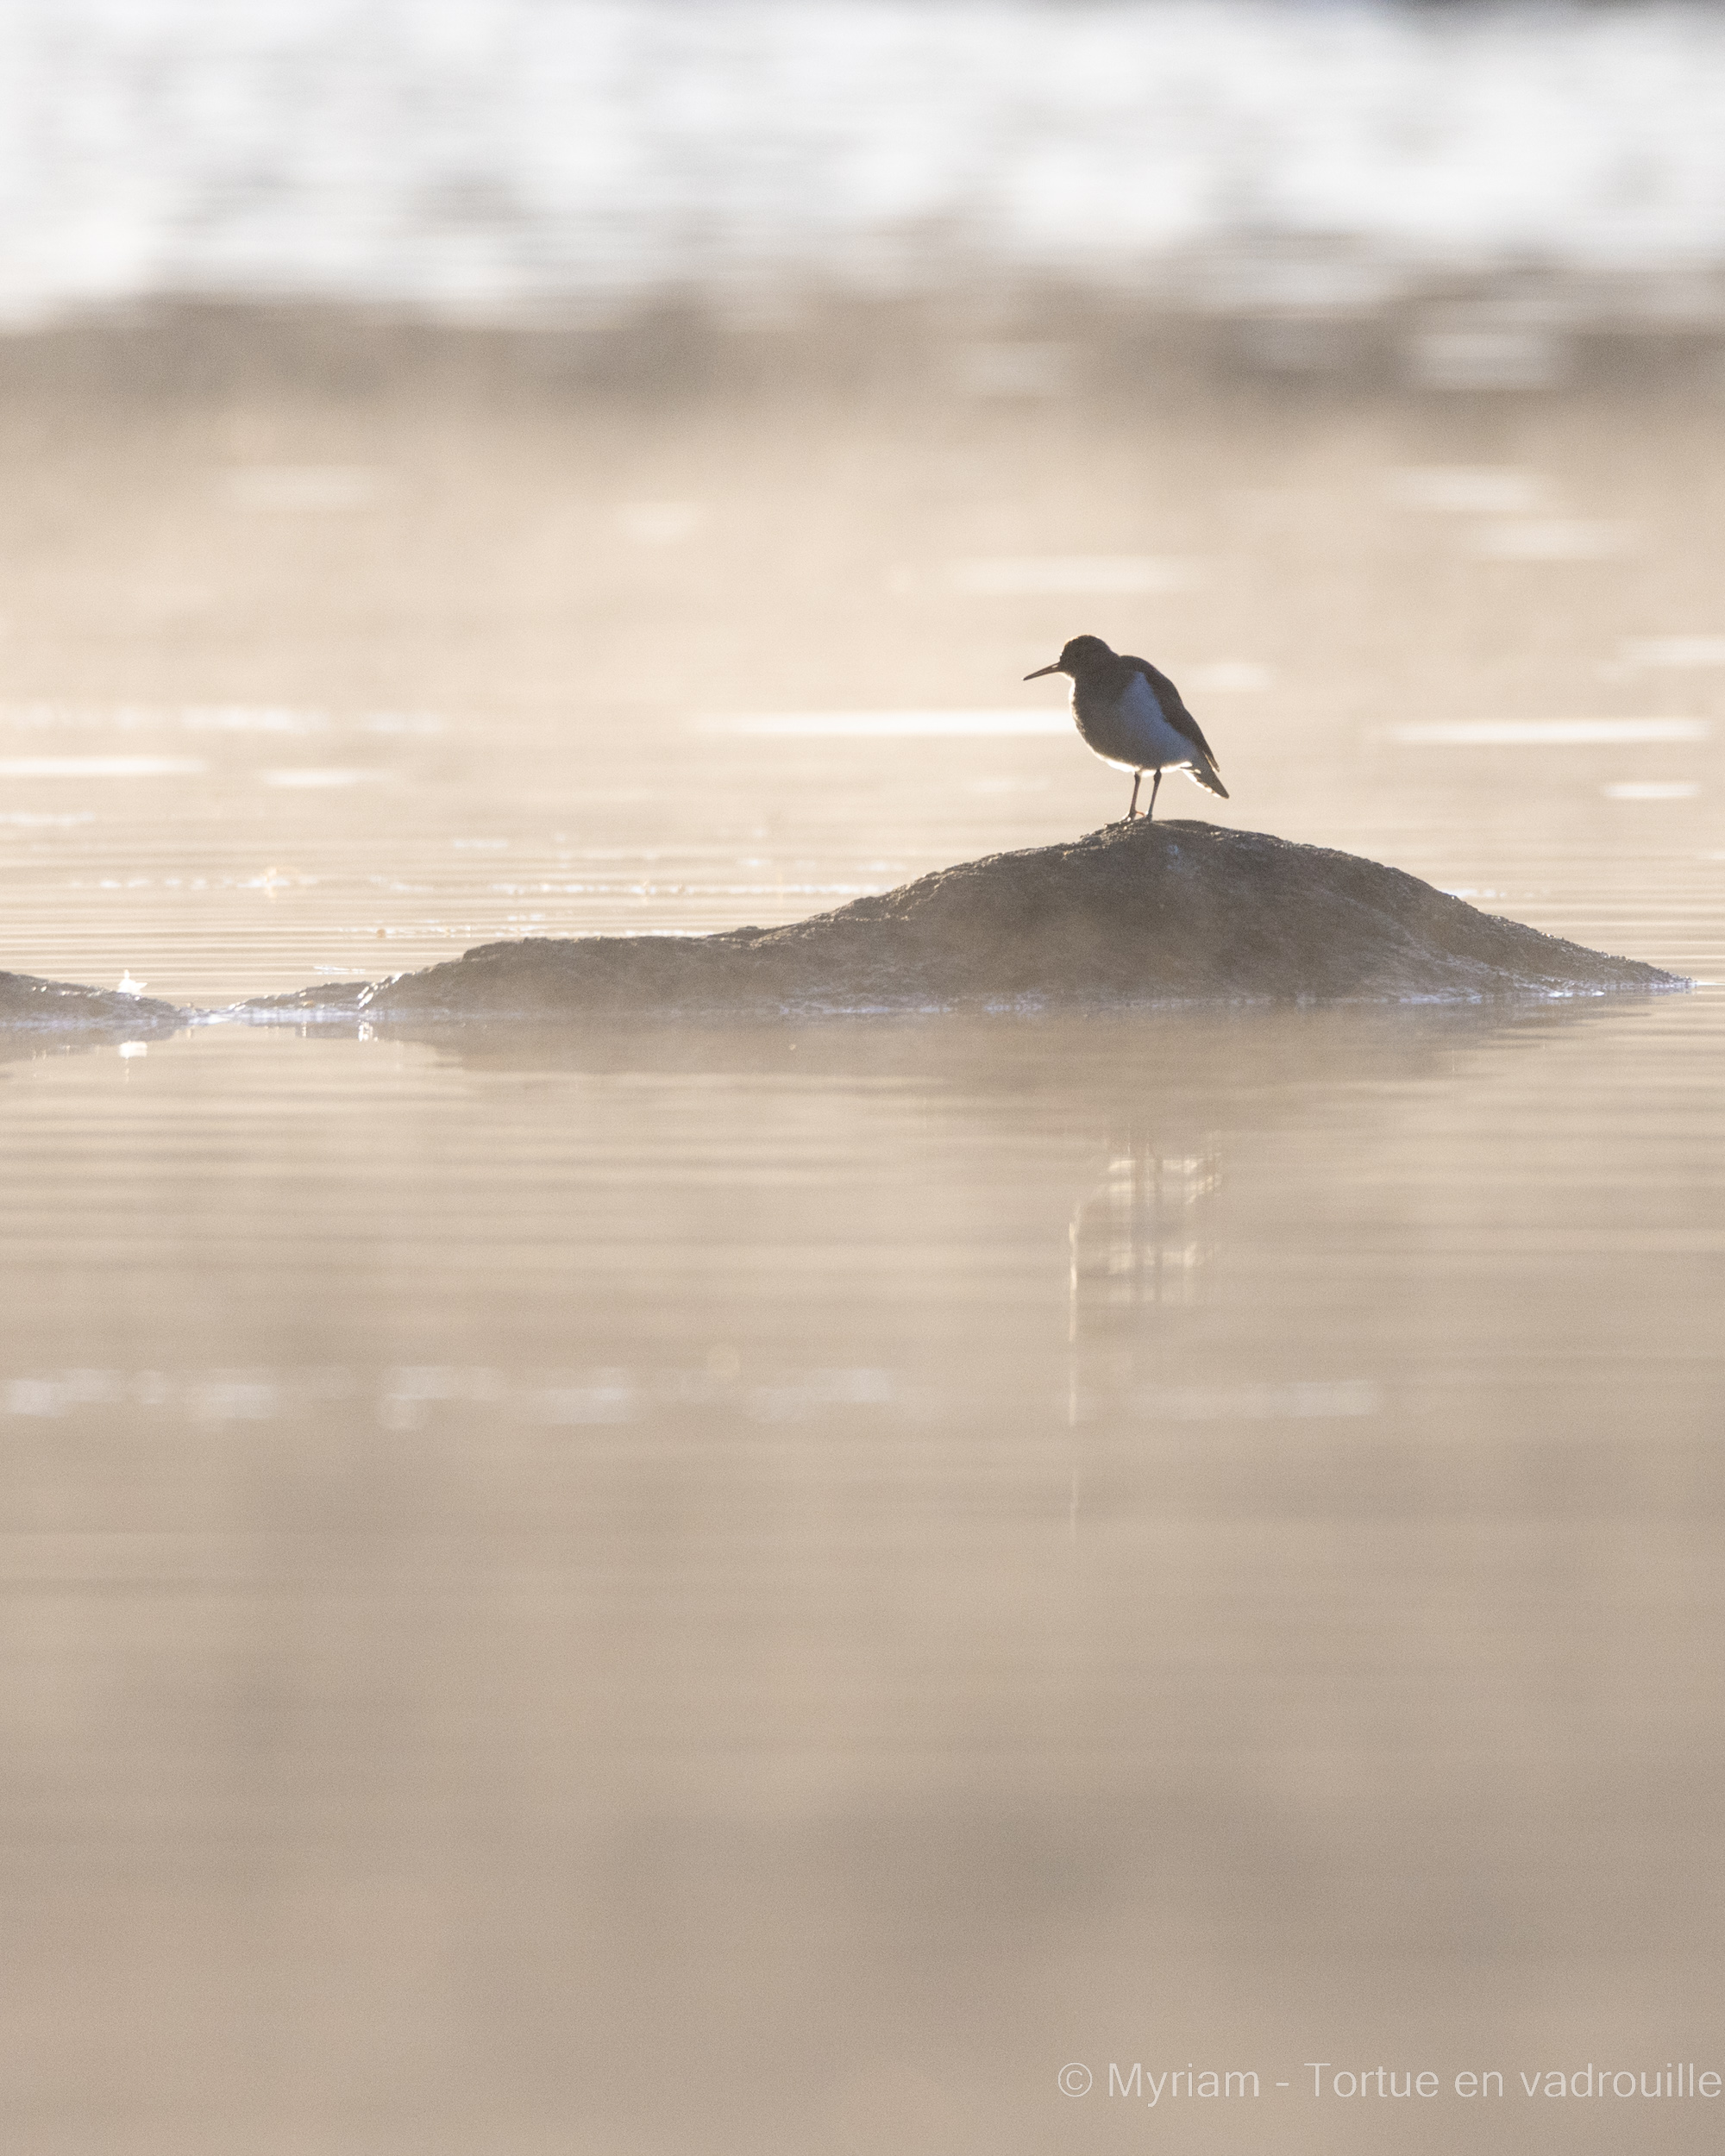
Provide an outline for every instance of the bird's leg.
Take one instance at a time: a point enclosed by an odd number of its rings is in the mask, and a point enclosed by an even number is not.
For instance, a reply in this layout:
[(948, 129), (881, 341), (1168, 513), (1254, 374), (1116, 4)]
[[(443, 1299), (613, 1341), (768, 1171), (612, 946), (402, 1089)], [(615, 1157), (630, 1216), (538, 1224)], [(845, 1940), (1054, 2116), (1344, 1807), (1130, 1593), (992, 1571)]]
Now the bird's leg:
[(1152, 821), (1155, 801), (1163, 774), (1161, 769), (1157, 768), (1155, 773), (1151, 799), (1146, 812), (1146, 821)]
[(1140, 771), (1135, 773), (1133, 787), (1126, 820), (1132, 820), (1136, 814), (1136, 805), (1142, 774)]

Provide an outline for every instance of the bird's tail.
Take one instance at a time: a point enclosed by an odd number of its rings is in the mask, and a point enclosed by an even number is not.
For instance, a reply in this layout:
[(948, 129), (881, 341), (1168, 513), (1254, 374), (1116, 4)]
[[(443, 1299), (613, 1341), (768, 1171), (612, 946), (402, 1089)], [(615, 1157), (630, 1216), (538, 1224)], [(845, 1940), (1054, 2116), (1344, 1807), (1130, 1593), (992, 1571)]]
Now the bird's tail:
[(1187, 766), (1188, 774), (1195, 782), (1220, 798), (1229, 799), (1228, 791), (1212, 764), (1195, 761)]

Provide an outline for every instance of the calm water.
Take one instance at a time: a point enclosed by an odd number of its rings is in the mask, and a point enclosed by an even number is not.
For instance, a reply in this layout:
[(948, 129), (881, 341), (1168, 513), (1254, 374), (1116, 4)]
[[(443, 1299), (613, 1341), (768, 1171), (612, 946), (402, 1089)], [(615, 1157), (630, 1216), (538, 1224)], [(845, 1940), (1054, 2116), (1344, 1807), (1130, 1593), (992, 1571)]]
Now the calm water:
[[(32, 2148), (859, 2148), (1071, 2146), (1055, 2072), (1070, 2060), (1253, 2068), (1266, 2092), (1245, 2119), (1182, 2115), (1186, 2146), (1523, 2148), (1551, 2129), (1518, 2094), (1490, 2118), (1331, 2116), (1300, 2085), (1307, 2059), (1456, 2070), (1714, 2059), (1719, 1809), (1720, 1005), (1711, 995), (1512, 1016), (1408, 1010), (397, 1043), (231, 1031), (7, 1066), (3, 1426), (8, 1463), (5, 1824), (10, 2103)], [(1080, 2145), (1133, 2145), (1143, 2113), (1095, 2093)], [(1620, 2147), (1623, 2125), (1565, 2105), (1563, 2146)], [(1660, 2146), (1711, 2147), (1696, 2104), (1660, 2111)]]
[[(1421, 1007), (368, 1037), (218, 1024), (89, 1048), (15, 1038), (0, 1065), (0, 1429), (6, 1456), (0, 1769), (4, 2104), (34, 2152), (1044, 2152), (1144, 2144), (1228, 2151), (1712, 2148), (1706, 2100), (1526, 2096), (1521, 2073), (1718, 2069), (1722, 1178), (1721, 994), (1491, 1010)], [(938, 338), (869, 396), (693, 392), (661, 404), (409, 388), (386, 400), (256, 388), (171, 409), (42, 386), (7, 423), (4, 963), (203, 1002), (430, 961), (490, 936), (785, 919), (939, 862), (1088, 827), (1125, 803), (1067, 736), (954, 714), (1046, 711), (1017, 678), (1082, 626), (1151, 652), (1192, 687), (1243, 823), (1374, 852), (1537, 924), (1713, 979), (1722, 960), (1711, 391), (1646, 404), (1342, 404), (1187, 382), (1006, 408), (954, 392)], [(1110, 2096), (1108, 2066), (1256, 2073), (1256, 2099)], [(1336, 2071), (1439, 2074), (1432, 2099), (1333, 2094)], [(1503, 2096), (1458, 2096), (1466, 2071), (1502, 2073)]]

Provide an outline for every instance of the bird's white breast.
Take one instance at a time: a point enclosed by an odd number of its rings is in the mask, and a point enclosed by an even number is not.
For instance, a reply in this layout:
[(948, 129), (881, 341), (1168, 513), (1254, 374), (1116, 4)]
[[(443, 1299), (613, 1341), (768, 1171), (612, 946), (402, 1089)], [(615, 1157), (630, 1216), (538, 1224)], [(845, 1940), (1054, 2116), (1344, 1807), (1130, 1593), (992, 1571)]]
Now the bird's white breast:
[(1119, 704), (1122, 730), (1132, 746), (1134, 768), (1156, 768), (1191, 762), (1195, 753), (1191, 743), (1167, 721), (1151, 681), (1142, 674), (1134, 674)]

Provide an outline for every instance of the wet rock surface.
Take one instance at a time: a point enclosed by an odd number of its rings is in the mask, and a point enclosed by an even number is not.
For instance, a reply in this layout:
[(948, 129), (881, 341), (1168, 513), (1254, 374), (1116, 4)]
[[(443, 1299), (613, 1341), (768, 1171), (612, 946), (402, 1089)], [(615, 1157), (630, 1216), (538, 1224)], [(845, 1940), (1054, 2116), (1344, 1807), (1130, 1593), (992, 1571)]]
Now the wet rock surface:
[(183, 1013), (169, 1003), (136, 994), (45, 980), (28, 975), (0, 972), (0, 1025), (13, 1027), (90, 1027), (142, 1033), (179, 1025)]
[(458, 960), (383, 982), (313, 988), (243, 1006), (247, 1012), (413, 1018), (572, 1018), (607, 1012), (861, 1010), (980, 1006), (1032, 1000), (1069, 1005), (1175, 1000), (1471, 999), (1678, 988), (1680, 978), (1635, 960), (1608, 956), (1480, 911), (1402, 872), (1354, 856), (1193, 820), (1112, 825), (1073, 843), (981, 858), (795, 924), (693, 937), (531, 939), (479, 946)]

